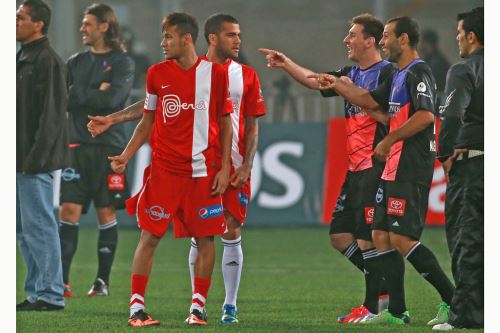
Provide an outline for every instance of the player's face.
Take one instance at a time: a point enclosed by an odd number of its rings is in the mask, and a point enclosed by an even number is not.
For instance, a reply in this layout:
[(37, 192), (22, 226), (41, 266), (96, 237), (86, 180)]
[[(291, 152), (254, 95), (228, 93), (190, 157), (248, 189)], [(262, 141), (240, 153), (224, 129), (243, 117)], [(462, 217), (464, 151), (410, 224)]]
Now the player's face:
[(399, 59), (402, 51), (399, 39), (395, 34), (395, 28), (396, 22), (392, 22), (385, 25), (383, 35), (381, 40), (379, 44), (387, 60), (393, 62), (397, 62)]
[(237, 58), (238, 56), (241, 44), (241, 34), (239, 24), (225, 22), (220, 33), (216, 37), (216, 50), (219, 55), (224, 58)]
[(82, 35), (82, 41), (84, 45), (94, 46), (101, 40), (103, 40), (107, 26), (107, 24), (99, 24), (96, 16), (90, 14), (86, 14), (83, 18), (81, 28), (80, 26), (80, 31)]
[(358, 24), (354, 24), (350, 29), (347, 35), (343, 41), (346, 46), (348, 51), (347, 54), (349, 60), (356, 62), (360, 60), (362, 54), (365, 50), (366, 40), (363, 33), (363, 26)]
[(185, 44), (185, 40), (178, 34), (176, 26), (168, 26), (163, 33), (163, 38), (161, 44), (162, 49), (163, 47), (163, 52), (166, 59), (177, 59), (181, 57), (183, 53)]
[(29, 40), (36, 32), (35, 22), (32, 21), (28, 7), (21, 5), (18, 9), (16, 13), (16, 40), (21, 42), (25, 42)]
[(457, 31), (457, 35), (456, 39), (458, 43), (459, 53), (460, 57), (464, 58), (465, 57), (469, 55), (469, 45), (467, 42), (467, 34), (463, 28), (463, 20), (458, 21)]

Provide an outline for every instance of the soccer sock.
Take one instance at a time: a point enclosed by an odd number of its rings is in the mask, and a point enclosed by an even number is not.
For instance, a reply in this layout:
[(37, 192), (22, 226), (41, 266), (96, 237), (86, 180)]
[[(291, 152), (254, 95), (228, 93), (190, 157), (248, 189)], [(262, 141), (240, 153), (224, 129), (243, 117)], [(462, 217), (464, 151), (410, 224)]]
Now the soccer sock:
[(455, 289), (452, 283), (443, 271), (438, 262), (434, 254), (429, 249), (419, 242), (417, 242), (410, 250), (405, 257), (414, 267), (420, 274), (423, 277), (437, 290), (444, 302), (451, 305), (451, 301)]
[(406, 311), (404, 284), (404, 276), (405, 270), (404, 261), (400, 254), (393, 249), (378, 254), (376, 264), (381, 271), (380, 271), (385, 277), (389, 295), (390, 295), (389, 306), (389, 312), (395, 316), (399, 316)]
[(145, 293), (148, 282), (149, 277), (145, 275), (133, 274), (132, 275), (131, 295), (130, 302), (130, 317), (136, 312), (140, 310), (145, 310), (145, 300), (144, 302)]
[(365, 299), (363, 304), (371, 313), (376, 314), (378, 313), (378, 297), (380, 293), (380, 288), (382, 281), (382, 275), (375, 265), (376, 259), (378, 256), (377, 250), (373, 248), (361, 252), (364, 260), (365, 290)]
[(226, 294), (224, 304), (230, 304), (236, 306), (237, 299), (237, 295), (239, 287), (243, 262), (243, 254), (241, 244), (241, 236), (234, 240), (228, 240), (222, 239), (223, 245), (224, 246), (222, 260), (222, 270)]
[(191, 281), (192, 290), (194, 293), (194, 269), (198, 253), (198, 247), (195, 238), (191, 238), (191, 245), (188, 259), (189, 269)]
[(207, 298), (209, 287), (210, 289), (211, 280), (210, 278), (206, 279), (197, 277), (195, 275), (194, 280), (194, 291), (192, 297), (192, 302), (190, 312), (194, 309), (201, 311), (203, 311)]
[(360, 270), (364, 273), (364, 268), (363, 257), (361, 252), (356, 241), (355, 241), (349, 245), (345, 250), (341, 252), (344, 256)]
[(63, 280), (65, 284), (69, 284), (69, 273), (72, 260), (77, 248), (78, 240), (79, 223), (74, 224), (66, 221), (60, 220), (60, 226), (59, 231), (61, 251), (61, 256), (63, 275)]
[(116, 250), (118, 238), (117, 223), (116, 219), (106, 224), (97, 226), (99, 230), (98, 247), (98, 270), (97, 277), (101, 278), (106, 284), (109, 284), (109, 279), (110, 273)]

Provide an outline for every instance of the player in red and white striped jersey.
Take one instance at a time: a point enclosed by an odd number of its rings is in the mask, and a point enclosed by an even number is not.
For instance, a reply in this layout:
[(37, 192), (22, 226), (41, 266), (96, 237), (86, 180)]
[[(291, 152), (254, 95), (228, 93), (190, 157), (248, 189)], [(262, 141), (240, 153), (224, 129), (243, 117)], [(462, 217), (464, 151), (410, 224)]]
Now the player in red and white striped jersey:
[(145, 170), (143, 187), (137, 195), (127, 201), (127, 209), (130, 214), (136, 214), (142, 233), (133, 261), (129, 324), (133, 326), (146, 326), (160, 324), (145, 312), (144, 299), (146, 287), (151, 270), (154, 251), (169, 225), (173, 220), (175, 237), (194, 237), (199, 245), (200, 252), (195, 267), (194, 287), (188, 324), (206, 324), (205, 304), (210, 285), (215, 255), (213, 236), (224, 233), (226, 229), (221, 196), (229, 182), (231, 152), (231, 120), (232, 104), (228, 96), (226, 73), (222, 65), (207, 61), (196, 55), (194, 45), (198, 31), (196, 20), (185, 13), (174, 13), (163, 19), (163, 39), (161, 45), (167, 60), (149, 67), (147, 78), (147, 91), (143, 116), (126, 148), (120, 156), (110, 157), (114, 172), (123, 173), (128, 161), (150, 136), (153, 151), (151, 165)]
[[(239, 54), (241, 43), (241, 39), (239, 23), (234, 17), (224, 14), (214, 14), (207, 21), (205, 25), (205, 37), (209, 45), (207, 55), (202, 57), (211, 61), (222, 64), (228, 73), (229, 89), (234, 111), (231, 115), (233, 128), (233, 132), (231, 156), (232, 162), (231, 183), (223, 195), (224, 213), (227, 223), (228, 231), (222, 237), (224, 248), (222, 263), (222, 268), (226, 293), (221, 322), (226, 323), (237, 323), (236, 302), (240, 280), (243, 261), (243, 255), (241, 245), (241, 226), (244, 221), (251, 195), (250, 186), (250, 173), (257, 145), (258, 131), (258, 118), (266, 113), (265, 107), (261, 92), (259, 79), (255, 71), (250, 67), (239, 63), (234, 60)], [(142, 102), (138, 102), (124, 110), (105, 117), (91, 117), (88, 127), (93, 136), (99, 135), (113, 125), (121, 122), (138, 119), (142, 114)], [(196, 240), (192, 240), (192, 244), (189, 256), (189, 264), (192, 282), (194, 287), (194, 265), (198, 252)]]

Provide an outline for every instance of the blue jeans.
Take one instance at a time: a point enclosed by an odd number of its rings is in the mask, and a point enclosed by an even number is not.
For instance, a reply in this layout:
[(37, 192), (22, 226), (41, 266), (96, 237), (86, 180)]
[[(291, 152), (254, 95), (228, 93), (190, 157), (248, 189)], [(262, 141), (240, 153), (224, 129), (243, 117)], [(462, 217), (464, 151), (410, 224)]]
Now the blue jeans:
[(16, 230), (17, 238), (21, 252), (27, 267), (27, 275), (24, 288), (28, 301), (33, 302), (40, 300), (56, 305), (64, 305), (62, 270), (59, 233), (53, 209), (53, 179), (51, 174), (45, 173), (26, 175), (16, 172)]

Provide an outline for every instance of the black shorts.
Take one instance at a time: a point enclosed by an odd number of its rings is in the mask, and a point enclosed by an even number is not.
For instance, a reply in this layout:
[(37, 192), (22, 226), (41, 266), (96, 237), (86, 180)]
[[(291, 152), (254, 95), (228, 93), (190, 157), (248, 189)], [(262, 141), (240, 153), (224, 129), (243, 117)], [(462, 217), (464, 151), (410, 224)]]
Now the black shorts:
[(419, 240), (421, 236), (425, 223), (428, 206), (428, 201), (430, 186), (413, 182), (398, 182), (381, 180), (376, 196), (375, 220), (374, 220), (373, 229), (391, 232), (398, 234), (407, 236), (415, 240)]
[(375, 203), (375, 196), (383, 169), (383, 165), (376, 164), (371, 168), (356, 172), (348, 172), (344, 183), (340, 192), (332, 218), (330, 226), (330, 234), (345, 233), (349, 233), (353, 234), (355, 239), (359, 239), (371, 241), (371, 226), (373, 222), (373, 218)]
[(75, 203), (83, 206), (82, 213), (86, 213), (92, 200), (96, 208), (113, 207), (116, 209), (121, 209), (125, 208), (125, 202), (130, 196), (128, 185), (125, 174), (115, 174), (111, 168), (108, 156), (113, 156), (121, 154), (122, 149), (110, 146), (81, 144), (79, 146), (71, 148), (71, 166), (63, 169), (61, 175), (61, 190), (60, 203)]

